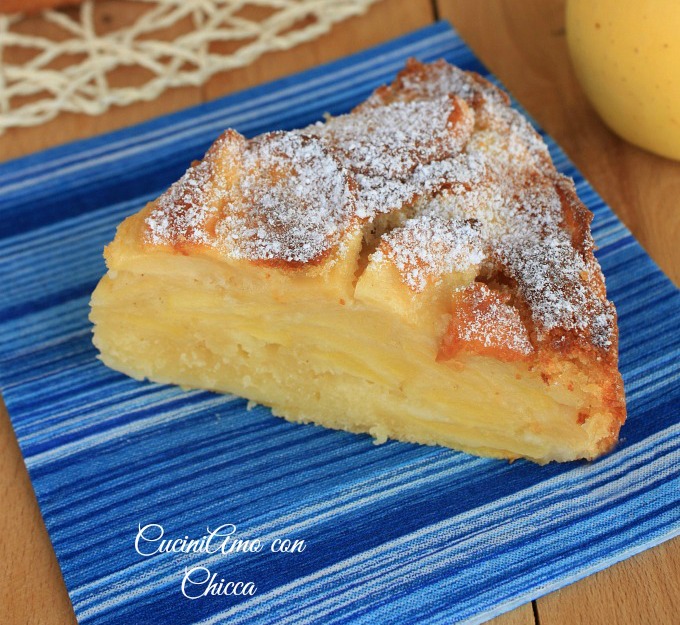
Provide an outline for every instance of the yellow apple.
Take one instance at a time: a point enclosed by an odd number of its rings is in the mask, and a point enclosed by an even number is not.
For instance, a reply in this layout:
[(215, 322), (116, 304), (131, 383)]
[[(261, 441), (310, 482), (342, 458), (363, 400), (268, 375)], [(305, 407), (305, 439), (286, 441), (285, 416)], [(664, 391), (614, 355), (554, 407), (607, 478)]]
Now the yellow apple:
[(589, 99), (607, 125), (621, 137), (645, 149), (670, 158), (680, 160), (680, 0), (567, 0), (567, 38), (576, 73)]

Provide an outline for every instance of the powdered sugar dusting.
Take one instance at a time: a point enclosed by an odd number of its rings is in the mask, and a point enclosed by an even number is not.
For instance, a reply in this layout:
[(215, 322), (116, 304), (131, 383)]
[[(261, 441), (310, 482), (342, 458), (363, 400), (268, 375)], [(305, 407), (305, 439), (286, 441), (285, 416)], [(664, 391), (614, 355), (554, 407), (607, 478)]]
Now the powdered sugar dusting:
[(324, 147), (318, 139), (291, 133), (274, 133), (261, 136), (250, 142), (243, 156), (243, 173), (238, 182), (238, 191), (227, 194), (223, 208), (224, 215), (216, 227), (217, 240), (233, 257), (261, 261), (282, 260), (289, 263), (306, 263), (321, 256), (332, 245), (339, 242), (355, 213), (355, 201), (349, 178), (337, 158)]
[(379, 249), (372, 258), (377, 261), (381, 259), (383, 255), (393, 262), (410, 288), (417, 293), (423, 291), (428, 283), (454, 272), (461, 272), (473, 270), (484, 260), (485, 256), (479, 230), (474, 221), (449, 220), (436, 215), (421, 215), (407, 221), (404, 226), (394, 230), (383, 237)]
[(446, 184), (468, 182), (475, 173), (466, 159), (457, 157), (469, 139), (474, 125), (474, 115), (465, 102), (448, 93), (436, 97), (402, 101), (397, 100), (380, 107), (358, 109), (351, 114), (332, 118), (324, 124), (316, 124), (298, 132), (316, 136), (336, 154), (346, 168), (351, 171), (357, 184), (357, 216), (369, 220), (378, 214), (397, 210), (410, 203), (419, 195), (435, 190)]
[[(171, 243), (188, 243), (211, 244), (211, 235), (206, 229), (206, 222), (218, 213), (226, 188), (226, 181), (219, 180), (221, 172), (216, 158), (207, 158), (188, 169), (182, 178), (171, 186), (158, 200), (146, 220), (147, 228), (147, 241), (157, 245)], [(243, 138), (232, 132), (227, 132), (218, 139), (211, 149), (212, 155), (219, 154), (237, 166), (244, 143)]]
[[(504, 275), (528, 310), (533, 340), (557, 340), (565, 334), (607, 350), (612, 345), (616, 312), (604, 296), (603, 280), (587, 226), (576, 238), (566, 217), (562, 191), (574, 186), (556, 172), (542, 139), (519, 113), (509, 106), (507, 95), (483, 79), (442, 62), (427, 65), (411, 62), (391, 87), (381, 88), (354, 112), (291, 133), (269, 133), (249, 141), (229, 130), (201, 161), (154, 203), (147, 217), (146, 242), (156, 245), (198, 244), (211, 247), (232, 258), (263, 262), (304, 265), (320, 261), (342, 244), (350, 227), (370, 224), (382, 213), (402, 214), (401, 226), (384, 235), (375, 258), (392, 262), (414, 294), (450, 273), (480, 266), (480, 271)], [(492, 331), (492, 320), (479, 318), (469, 332)], [(487, 314), (506, 314), (512, 307), (503, 303), (504, 309), (489, 308)]]
[(415, 212), (422, 215), (436, 215), (452, 220), (475, 219), (479, 229), (481, 245), (493, 270), (500, 271), (515, 282), (519, 293), (528, 305), (537, 340), (546, 340), (555, 330), (572, 332), (599, 347), (607, 349), (611, 346), (615, 322), (615, 309), (594, 287), (602, 282), (601, 270), (592, 254), (592, 240), (588, 232), (580, 250), (575, 248), (564, 222), (564, 208), (557, 188), (565, 185), (573, 190), (573, 184), (555, 171), (544, 143), (526, 120), (508, 105), (507, 96), (489, 83), (444, 63), (437, 63), (429, 66), (416, 65), (412, 71), (404, 71), (393, 88), (373, 97), (372, 107), (377, 105), (377, 100), (392, 101), (401, 97), (439, 97), (447, 93), (455, 93), (466, 100), (475, 111), (476, 127), (464, 150), (468, 159), (479, 162), (485, 173), (484, 178), (471, 185), (454, 185), (431, 197), (425, 197), (418, 202)]
[[(302, 264), (318, 261), (342, 242), (344, 233), (356, 220), (369, 221), (379, 214), (402, 209), (422, 194), (435, 192), (445, 185), (466, 184), (483, 175), (482, 168), (461, 153), (472, 132), (474, 115), (465, 102), (450, 95), (435, 98), (393, 103), (380, 108), (346, 115), (290, 133), (268, 133), (245, 143), (231, 131), (220, 150), (214, 149), (158, 200), (147, 221), (149, 242), (156, 244), (181, 241), (216, 247), (233, 258)], [(214, 173), (226, 158), (238, 172), (227, 180)]]
[(477, 351), (484, 352), (492, 351), (507, 358), (514, 359), (530, 355), (534, 350), (517, 310), (505, 302), (502, 296), (494, 292), (482, 283), (473, 283), (453, 296), (457, 301), (443, 348), (445, 355), (452, 355), (463, 345), (470, 346)]

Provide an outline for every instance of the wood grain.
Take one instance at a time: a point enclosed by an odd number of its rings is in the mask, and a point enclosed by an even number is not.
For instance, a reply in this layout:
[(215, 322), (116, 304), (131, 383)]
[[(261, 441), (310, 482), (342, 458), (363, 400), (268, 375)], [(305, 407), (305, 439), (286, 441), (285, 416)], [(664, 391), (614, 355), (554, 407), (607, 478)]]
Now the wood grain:
[(84, 0), (0, 0), (0, 13), (33, 12), (60, 6), (78, 4)]
[[(201, 87), (183, 87), (168, 90), (152, 102), (141, 102), (125, 107), (114, 106), (103, 115), (97, 116), (69, 113), (63, 113), (47, 123), (25, 128), (12, 128), (0, 135), (0, 161), (6, 160), (67, 142), (127, 126), (167, 113), (200, 103), (202, 99)], [(128, 24), (138, 11), (138, 7), (122, 0), (106, 0), (95, 4), (94, 23), (97, 32), (105, 32)], [(23, 31), (40, 36), (52, 37), (59, 36), (58, 28), (36, 15), (25, 20), (21, 27)], [(145, 70), (137, 67), (123, 67), (115, 70), (107, 76), (114, 83), (124, 77), (131, 82), (145, 77)], [(3, 51), (4, 58), (10, 63), (20, 63), (23, 58), (30, 58), (30, 51), (7, 47)], [(180, 24), (168, 30), (169, 35), (181, 31), (184, 25)], [(79, 11), (78, 7), (62, 10), (71, 13)]]
[[(129, 125), (200, 102), (205, 97), (213, 97), (238, 90), (370, 47), (430, 23), (433, 19), (433, 10), (429, 0), (391, 0), (374, 5), (366, 15), (348, 20), (338, 25), (327, 35), (290, 51), (264, 56), (247, 68), (218, 75), (202, 88), (171, 89), (154, 101), (110, 110), (104, 115), (95, 117), (65, 113), (47, 124), (31, 128), (14, 129), (0, 136), (0, 161), (16, 157), (68, 141)], [(75, 618), (64, 583), (4, 406), (0, 410), (0, 533), (0, 624), (75, 624)], [(131, 19), (133, 7), (123, 1), (106, 0), (97, 4), (96, 23), (98, 29), (112, 28)], [(30, 19), (25, 27), (37, 36), (51, 27), (36, 17)], [(529, 625), (532, 621), (507, 621), (507, 625)]]
[(680, 163), (650, 154), (621, 140), (606, 127), (589, 104), (578, 84), (569, 60), (564, 27), (564, 0), (524, 0), (521, 4), (513, 0), (487, 0), (480, 2), (465, 0), (437, 0), (440, 17), (449, 20), (483, 61), (500, 79), (529, 112), (558, 142), (593, 186), (624, 222), (659, 265), (676, 284), (680, 283), (680, 255), (677, 250), (680, 233)]
[(680, 578), (680, 540), (676, 539), (620, 563), (537, 601), (540, 625), (559, 625), (575, 623), (587, 623), (591, 625), (620, 625), (648, 623), (653, 624), (677, 624), (680, 619), (680, 594), (678, 590)]
[[(486, 63), (498, 75), (539, 122), (559, 141), (575, 162), (670, 276), (680, 281), (680, 254), (674, 245), (680, 235), (680, 165), (646, 153), (621, 141), (606, 129), (589, 106), (570, 71), (564, 37), (562, 0), (484, 0), (435, 0), (439, 15), (450, 20)], [(247, 68), (218, 75), (203, 87), (170, 90), (154, 102), (116, 108), (99, 117), (66, 114), (40, 127), (13, 130), (0, 137), (0, 160), (25, 154), (50, 146), (124, 126), (325, 62), (384, 41), (432, 22), (433, 10), (429, 0), (383, 0), (363, 15), (336, 26), (328, 35), (290, 51), (267, 54)], [(76, 621), (6, 412), (0, 407), (0, 566), (0, 623), (72, 623)], [(680, 581), (680, 540), (671, 541), (535, 602), (540, 625), (671, 623), (680, 611), (678, 604)], [(98, 28), (110, 28), (131, 17), (128, 3), (117, 0), (103, 0), (97, 6)], [(536, 623), (531, 603), (493, 620), (493, 625), (531, 625)], [(45, 26), (36, 17), (28, 27), (38, 35)]]
[(490, 625), (537, 625), (535, 619), (534, 611), (531, 602), (519, 607), (511, 611), (501, 615), (487, 622)]
[(5, 407), (0, 398), (0, 503), (0, 580), (0, 623), (17, 625), (26, 624), (62, 625), (76, 622), (73, 611), (50, 540), (42, 519), (38, 505)]
[[(287, 51), (266, 54), (247, 67), (217, 74), (202, 87), (186, 87), (169, 89), (154, 101), (137, 103), (124, 107), (114, 106), (101, 116), (64, 113), (42, 125), (25, 128), (12, 128), (0, 136), (0, 161), (6, 160), (69, 141), (94, 135), (130, 125), (196, 104), (206, 99), (210, 99), (299, 71), (370, 47), (426, 25), (433, 21), (433, 10), (430, 0), (384, 0), (370, 7), (366, 14), (338, 23), (327, 35)], [(135, 17), (139, 9), (124, 0), (103, 0), (95, 5), (95, 27), (98, 33), (112, 30), (126, 24)], [(56, 27), (35, 16), (28, 19), (22, 28), (27, 32), (54, 36)], [(136, 68), (120, 68), (109, 74), (108, 79), (114, 83), (121, 78), (133, 82), (144, 77), (145, 70)], [(18, 63), (28, 51), (8, 48), (3, 53), (8, 62)], [(169, 37), (184, 30), (186, 25), (180, 23), (167, 31)], [(78, 8), (64, 9), (73, 12)]]
[(230, 92), (276, 79), (312, 66), (331, 61), (353, 52), (373, 46), (432, 23), (434, 19), (433, 8), (429, 0), (383, 0), (371, 6), (363, 16), (351, 18), (334, 26), (332, 37), (324, 37), (301, 45), (287, 51), (266, 54), (256, 63), (234, 71), (217, 74), (205, 85), (204, 92), (206, 99), (210, 100)]
[[(606, 128), (587, 101), (577, 82), (569, 61), (564, 28), (564, 0), (525, 0), (520, 4), (512, 0), (487, 0), (481, 3), (462, 0), (437, 0), (438, 15), (449, 20), (478, 55), (540, 124), (558, 141), (578, 167), (663, 269), (677, 284), (680, 280), (680, 164), (651, 154), (624, 142)], [(675, 539), (536, 601), (540, 625), (560, 625), (573, 623), (635, 625), (642, 623), (668, 624), (680, 622), (680, 539)]]

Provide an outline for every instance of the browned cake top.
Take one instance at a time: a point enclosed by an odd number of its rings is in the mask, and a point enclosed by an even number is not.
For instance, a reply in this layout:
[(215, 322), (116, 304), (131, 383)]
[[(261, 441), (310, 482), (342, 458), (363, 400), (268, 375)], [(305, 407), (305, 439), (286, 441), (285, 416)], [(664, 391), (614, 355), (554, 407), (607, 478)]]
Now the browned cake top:
[(229, 130), (213, 146), (204, 160), (196, 164), (154, 204), (147, 218), (146, 242), (155, 245), (204, 245), (229, 257), (280, 266), (301, 267), (327, 261), (355, 228), (369, 227), (381, 214), (399, 215), (398, 225), (384, 235), (372, 259), (394, 263), (406, 285), (416, 294), (451, 272), (478, 266), (478, 280), (501, 294), (522, 320), (533, 343), (550, 343), (555, 349), (575, 343), (608, 352), (616, 340), (614, 306), (606, 300), (602, 275), (594, 256), (589, 226), (592, 216), (577, 198), (572, 182), (556, 172), (542, 139), (519, 113), (512, 109), (505, 94), (480, 77), (442, 62), (426, 65), (411, 61), (392, 86), (380, 88), (352, 113), (288, 133), (267, 133), (249, 141)]

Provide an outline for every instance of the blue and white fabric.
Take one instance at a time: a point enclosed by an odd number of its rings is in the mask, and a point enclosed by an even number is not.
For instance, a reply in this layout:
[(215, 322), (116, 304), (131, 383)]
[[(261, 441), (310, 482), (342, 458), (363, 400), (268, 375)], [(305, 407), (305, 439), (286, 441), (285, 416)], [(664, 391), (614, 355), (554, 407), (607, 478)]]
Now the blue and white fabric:
[[(287, 423), (260, 406), (248, 411), (244, 399), (132, 380), (101, 365), (92, 343), (88, 311), (89, 296), (105, 270), (102, 253), (120, 221), (160, 194), (228, 126), (247, 134), (302, 126), (330, 114), (345, 113), (379, 85), (390, 81), (409, 56), (426, 61), (443, 58), (464, 68), (488, 73), (448, 24), (440, 23), (378, 47), (304, 73), (106, 135), (66, 145), (0, 165), (0, 384), (77, 617), (81, 623), (238, 624), (430, 623), (481, 622), (677, 535), (680, 530), (680, 294), (549, 137), (547, 142), (559, 170), (575, 179), (579, 195), (595, 214), (593, 230), (609, 293), (619, 312), (621, 368), (626, 387), (629, 414), (617, 451), (595, 462), (547, 465), (482, 459), (445, 449), (393, 442), (378, 446), (368, 437)], [(159, 546), (160, 528), (179, 550), (184, 538), (200, 540), (209, 530), (261, 543), (260, 552), (147, 554)], [(252, 582), (254, 595), (200, 595), (202, 576), (211, 574), (215, 592)], [(304, 541), (304, 550), (273, 552), (283, 539)]]

